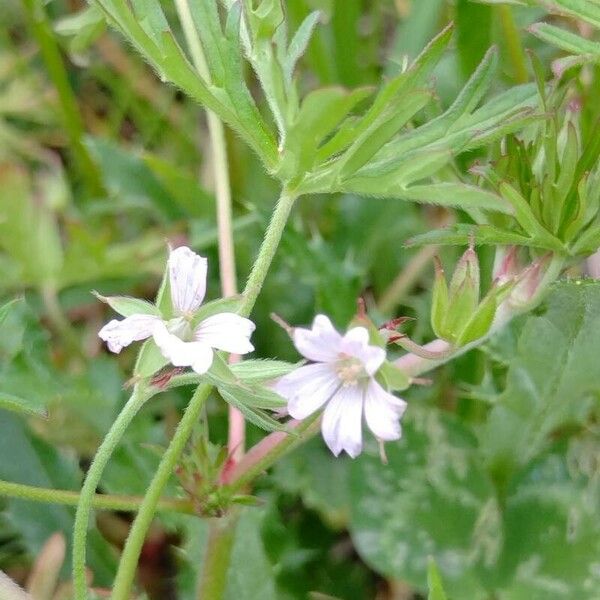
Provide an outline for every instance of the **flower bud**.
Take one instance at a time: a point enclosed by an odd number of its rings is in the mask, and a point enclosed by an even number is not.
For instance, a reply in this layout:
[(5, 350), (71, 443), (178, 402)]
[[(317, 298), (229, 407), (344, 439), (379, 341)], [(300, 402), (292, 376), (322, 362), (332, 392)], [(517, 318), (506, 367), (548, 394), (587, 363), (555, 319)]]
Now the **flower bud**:
[(432, 327), (437, 336), (458, 346), (462, 346), (482, 337), (489, 332), (494, 320), (499, 302), (505, 297), (508, 287), (512, 287), (512, 282), (497, 282), (480, 304), (480, 274), (478, 258), (471, 244), (457, 264), (449, 286), (448, 286), (438, 258), (435, 263), (436, 274), (433, 290), (431, 317)]
[(449, 288), (448, 301), (448, 308), (445, 321), (445, 328), (450, 336), (450, 340), (456, 342), (461, 332), (470, 320), (479, 305), (479, 296), (480, 278), (478, 258), (472, 246), (467, 249), (459, 261), (452, 277)]

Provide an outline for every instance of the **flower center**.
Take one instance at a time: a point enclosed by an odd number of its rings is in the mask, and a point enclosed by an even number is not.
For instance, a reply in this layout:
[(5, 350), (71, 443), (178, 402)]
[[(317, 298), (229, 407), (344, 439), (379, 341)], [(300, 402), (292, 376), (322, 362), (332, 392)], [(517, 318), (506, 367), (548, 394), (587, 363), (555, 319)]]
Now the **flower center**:
[(341, 381), (343, 386), (347, 386), (356, 385), (359, 381), (367, 376), (367, 374), (361, 361), (355, 357), (351, 357), (343, 353), (339, 353), (339, 359), (335, 365), (335, 370), (336, 374)]
[(167, 328), (170, 333), (176, 336), (185, 341), (191, 341), (193, 334), (192, 330), (188, 321), (183, 317), (179, 317), (172, 319), (167, 322)]

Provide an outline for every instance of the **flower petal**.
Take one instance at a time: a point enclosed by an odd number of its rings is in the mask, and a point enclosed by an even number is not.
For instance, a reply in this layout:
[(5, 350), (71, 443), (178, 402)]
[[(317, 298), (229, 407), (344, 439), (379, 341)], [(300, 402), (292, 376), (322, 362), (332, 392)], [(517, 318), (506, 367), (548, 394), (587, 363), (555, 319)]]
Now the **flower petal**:
[(310, 360), (321, 362), (331, 362), (338, 359), (339, 346), (342, 339), (341, 335), (336, 331), (328, 317), (324, 315), (317, 315), (314, 320), (311, 329), (299, 328), (295, 328), (293, 334), (294, 345), (301, 354)]
[(179, 314), (193, 313), (201, 304), (204, 298), (206, 290), (207, 266), (207, 259), (198, 255), (187, 247), (183, 246), (170, 251), (168, 263), (170, 282), (170, 291), (173, 306)]
[(201, 322), (194, 332), (194, 340), (201, 341), (213, 348), (237, 354), (245, 354), (254, 350), (254, 348), (249, 339), (255, 328), (254, 323), (248, 319), (240, 316), (234, 313), (220, 313), (209, 317)]
[(340, 345), (340, 352), (356, 358), (360, 360), (369, 376), (374, 375), (384, 362), (386, 354), (384, 349), (377, 346), (369, 345), (369, 334), (366, 328), (362, 327), (356, 327), (349, 330), (342, 339)]
[(98, 333), (99, 337), (106, 342), (108, 347), (111, 352), (118, 353), (125, 347), (129, 345), (133, 342), (143, 340), (150, 337), (156, 324), (161, 322), (159, 318), (155, 316), (143, 314), (134, 314), (122, 320), (112, 320), (105, 325)]
[(365, 395), (364, 412), (366, 421), (369, 428), (377, 438), (386, 441), (395, 440), (401, 438), (401, 431), (400, 420), (407, 406), (405, 401), (400, 399), (386, 391), (381, 385), (374, 380), (371, 380), (367, 387)]
[(273, 390), (288, 400), (288, 412), (295, 419), (303, 419), (319, 409), (324, 403), (328, 401), (339, 387), (341, 383), (335, 373), (329, 365), (320, 363), (311, 365), (303, 366), (284, 376), (273, 386)]
[(328, 446), (335, 456), (339, 455), (341, 451), (346, 451), (352, 458), (356, 458), (362, 450), (362, 409), (364, 388), (356, 385), (341, 387), (328, 404), (323, 414), (322, 427), (322, 435)]
[(174, 366), (181, 367), (191, 366), (193, 370), (199, 374), (205, 374), (212, 364), (213, 358), (213, 352), (211, 348), (203, 342), (185, 342), (168, 331), (165, 325), (161, 322), (153, 329), (153, 338), (164, 357), (168, 359)]

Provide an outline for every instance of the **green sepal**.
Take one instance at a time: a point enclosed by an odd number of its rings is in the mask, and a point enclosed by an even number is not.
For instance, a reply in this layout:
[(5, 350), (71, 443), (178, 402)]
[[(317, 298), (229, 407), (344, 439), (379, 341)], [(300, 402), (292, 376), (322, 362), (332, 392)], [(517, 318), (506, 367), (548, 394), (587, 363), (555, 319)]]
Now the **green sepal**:
[(147, 339), (141, 347), (134, 367), (133, 374), (135, 377), (147, 378), (153, 375), (166, 365), (168, 364), (169, 360), (163, 356), (158, 346), (154, 343), (153, 339)]
[(221, 298), (205, 303), (195, 312), (191, 322), (192, 329), (194, 328), (202, 321), (207, 318), (216, 314), (225, 313), (237, 313), (243, 298), (241, 295), (236, 295), (225, 298)]
[(169, 268), (167, 260), (161, 283), (159, 287), (155, 301), (155, 304), (163, 318), (167, 320), (175, 316), (171, 297), (170, 284)]
[(106, 297), (94, 291), (93, 294), (96, 298), (110, 306), (117, 313), (124, 317), (128, 317), (137, 314), (143, 314), (161, 317), (160, 311), (158, 309), (155, 305), (145, 300), (127, 296), (114, 296)]
[(348, 325), (348, 329), (356, 327), (364, 327), (369, 332), (369, 343), (373, 345), (385, 348), (387, 342), (381, 334), (378, 328), (368, 316), (364, 315), (356, 315)]
[(385, 361), (377, 373), (383, 378), (386, 388), (390, 391), (401, 391), (410, 387), (410, 377), (402, 370), (389, 361)]

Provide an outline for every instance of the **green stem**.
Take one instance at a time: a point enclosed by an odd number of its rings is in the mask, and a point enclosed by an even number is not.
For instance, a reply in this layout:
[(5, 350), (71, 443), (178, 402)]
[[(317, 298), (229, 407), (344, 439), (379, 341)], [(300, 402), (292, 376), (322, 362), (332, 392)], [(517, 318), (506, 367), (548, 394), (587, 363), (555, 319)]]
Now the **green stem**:
[[(152, 521), (158, 500), (191, 434), (206, 399), (212, 389), (210, 385), (200, 385), (191, 400), (151, 483), (131, 529), (121, 559), (113, 590), (112, 600), (128, 600), (135, 573), (138, 560), (147, 531)], [(244, 293), (244, 299), (239, 312), (244, 315), (249, 315), (259, 294), (276, 251), (296, 196), (283, 190), (266, 232), (256, 261), (249, 277)], [(209, 563), (212, 549), (209, 545), (207, 552)]]
[(69, 139), (72, 157), (91, 195), (100, 195), (103, 188), (98, 170), (82, 140), (84, 136), (84, 126), (75, 95), (70, 85), (68, 74), (52, 29), (51, 24), (46, 14), (42, 0), (22, 0), (30, 26), (37, 41), (49, 76), (57, 91), (60, 104), (61, 114), (65, 130)]
[(238, 518), (237, 510), (220, 519), (212, 519), (202, 573), (198, 585), (197, 596), (198, 600), (222, 600), (227, 584), (227, 577)]
[(503, 31), (510, 60), (512, 64), (514, 81), (518, 84), (527, 83), (529, 77), (527, 69), (527, 65), (521, 41), (521, 37), (515, 23), (511, 7), (507, 5), (502, 5), (497, 7), (499, 13), (501, 26)]
[(277, 249), (291, 210), (297, 195), (284, 188), (273, 213), (267, 229), (258, 255), (248, 279), (243, 294), (244, 298), (238, 313), (247, 317), (251, 312), (264, 283), (267, 274)]
[[(0, 480), (0, 496), (4, 497), (15, 498), (36, 502), (77, 506), (81, 496), (79, 492), (46, 488), (9, 482)], [(92, 508), (103, 510), (136, 512), (142, 502), (143, 498), (138, 496), (132, 496), (101, 494), (95, 494), (92, 498)], [(184, 499), (161, 499), (158, 505), (158, 509), (165, 512), (178, 512), (188, 514), (195, 514), (192, 502)]]
[(204, 404), (212, 389), (210, 385), (205, 384), (198, 386), (191, 399), (168, 447), (149, 486), (136, 518), (133, 523), (122, 554), (112, 593), (112, 600), (129, 600), (131, 587), (135, 576), (138, 559), (149, 527), (152, 521), (163, 490), (172, 475), (175, 468), (203, 408)]
[(73, 577), (75, 596), (77, 600), (87, 599), (87, 587), (85, 567), (86, 563), (86, 543), (88, 524), (94, 496), (103, 471), (111, 456), (132, 420), (146, 400), (146, 396), (141, 385), (136, 385), (129, 399), (100, 445), (91, 464), (82, 487), (79, 501), (76, 512), (73, 537)]

